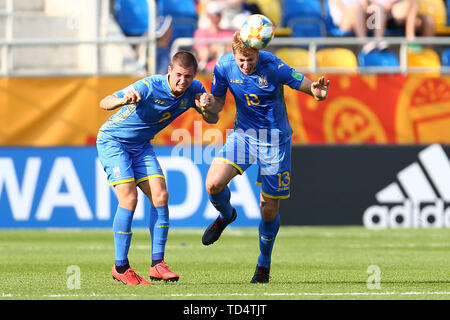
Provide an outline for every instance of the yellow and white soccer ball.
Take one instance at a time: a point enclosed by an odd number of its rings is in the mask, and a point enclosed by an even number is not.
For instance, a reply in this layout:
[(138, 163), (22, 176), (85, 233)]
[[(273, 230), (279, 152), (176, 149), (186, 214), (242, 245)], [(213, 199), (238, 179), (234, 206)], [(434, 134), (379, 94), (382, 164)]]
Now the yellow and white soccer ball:
[(275, 27), (271, 20), (265, 16), (260, 14), (255, 14), (248, 16), (240, 29), (240, 36), (244, 43), (249, 46), (256, 49), (261, 49), (267, 46), (274, 36)]

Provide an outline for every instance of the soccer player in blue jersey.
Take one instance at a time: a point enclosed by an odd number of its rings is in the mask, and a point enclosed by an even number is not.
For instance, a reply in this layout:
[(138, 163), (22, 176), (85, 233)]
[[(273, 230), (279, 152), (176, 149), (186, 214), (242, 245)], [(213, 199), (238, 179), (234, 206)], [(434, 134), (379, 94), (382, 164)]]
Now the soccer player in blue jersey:
[(230, 203), (230, 191), (227, 184), (237, 175), (242, 174), (253, 162), (259, 166), (258, 183), (261, 187), (260, 200), (261, 220), (259, 224), (259, 244), (260, 252), (255, 272), (250, 283), (265, 283), (269, 281), (272, 249), (280, 224), (279, 210), (280, 200), (290, 197), (291, 163), (291, 139), (292, 131), (288, 119), (283, 91), (284, 84), (310, 95), (319, 101), (327, 98), (329, 83), (321, 76), (318, 81), (313, 82), (289, 66), (270, 52), (254, 49), (244, 44), (237, 31), (232, 40), (232, 51), (221, 57), (216, 64), (212, 82), (211, 95), (202, 95), (203, 111), (218, 115), (224, 106), (227, 89), (234, 95), (236, 106), (236, 116), (234, 128), (228, 136), (220, 154), (213, 161), (208, 172), (205, 184), (211, 202), (219, 212), (219, 216), (204, 232), (202, 239), (203, 245), (210, 245), (218, 240), (225, 227), (236, 219), (237, 213)]
[[(192, 106), (199, 111), (206, 106), (200, 106), (200, 95), (207, 95), (203, 84), (194, 78), (197, 72), (197, 60), (190, 52), (180, 51), (173, 56), (167, 75), (155, 75), (144, 78), (125, 88), (105, 97), (100, 103), (101, 108), (107, 110), (120, 109), (105, 122), (99, 130), (97, 138), (97, 147), (100, 160), (108, 177), (108, 184), (114, 187), (118, 200), (118, 204), (113, 223), (115, 251), (115, 263), (112, 268), (112, 275), (114, 279), (130, 285), (144, 285), (150, 283), (135, 273), (134, 269), (130, 267), (128, 256), (132, 235), (131, 228), (133, 216), (137, 203), (137, 187), (139, 187), (152, 203), (149, 226), (152, 244), (152, 263), (149, 269), (150, 279), (156, 280), (175, 281), (179, 280), (179, 275), (171, 271), (164, 260), (165, 245), (167, 240), (169, 225), (168, 196), (166, 182), (150, 141), (155, 135)], [(208, 122), (217, 122), (217, 116), (204, 110), (203, 119)]]

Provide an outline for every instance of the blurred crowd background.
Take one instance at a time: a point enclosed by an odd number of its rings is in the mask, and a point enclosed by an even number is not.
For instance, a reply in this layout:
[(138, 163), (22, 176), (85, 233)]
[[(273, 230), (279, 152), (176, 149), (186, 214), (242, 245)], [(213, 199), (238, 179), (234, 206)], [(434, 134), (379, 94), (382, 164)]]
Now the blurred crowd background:
[[(364, 67), (392, 67), (394, 71), (400, 66), (404, 72), (409, 67), (426, 67), (441, 68), (445, 73), (450, 65), (450, 45), (447, 38), (450, 34), (450, 0), (117, 0), (75, 1), (37, 0), (33, 1), (17, 0), (0, 0), (0, 33), (3, 37), (1, 61), (3, 75), (18, 75), (42, 71), (52, 73), (132, 73), (148, 70), (149, 62), (154, 72), (165, 73), (172, 53), (179, 49), (193, 50), (199, 59), (201, 71), (211, 72), (217, 57), (230, 49), (226, 43), (248, 15), (258, 13), (268, 16), (276, 26), (276, 37), (268, 48), (294, 67), (307, 70), (330, 67), (353, 69)], [(150, 31), (154, 31), (157, 42), (156, 54), (148, 50)], [(189, 42), (176, 42), (181, 38), (193, 39)]]
[[(273, 46), (268, 48), (294, 67), (303, 68), (310, 66), (311, 62), (309, 55), (314, 54), (319, 67), (355, 68), (360, 67), (399, 67), (400, 41), (405, 40), (407, 59), (406, 65), (412, 67), (430, 67), (449, 66), (450, 62), (449, 42), (446, 46), (438, 41), (422, 42), (420, 37), (444, 37), (450, 35), (450, 13), (448, 9), (449, 0), (196, 0), (159, 0), (157, 2), (158, 72), (165, 72), (171, 45), (179, 38), (192, 38), (196, 41), (193, 47), (199, 58), (201, 71), (212, 72), (217, 56), (229, 50), (229, 46), (215, 44), (198, 43), (203, 39), (231, 39), (232, 34), (237, 30), (248, 15), (258, 13), (268, 16), (276, 24), (276, 38), (360, 38), (360, 42), (348, 42), (346, 46), (332, 40), (328, 43), (320, 43), (312, 54), (305, 42), (292, 41), (290, 45)], [(126, 35), (143, 36), (147, 31), (146, 0), (116, 0), (114, 4), (114, 14)], [(397, 41), (384, 40), (386, 37), (398, 37)], [(136, 12), (144, 13), (139, 19)]]

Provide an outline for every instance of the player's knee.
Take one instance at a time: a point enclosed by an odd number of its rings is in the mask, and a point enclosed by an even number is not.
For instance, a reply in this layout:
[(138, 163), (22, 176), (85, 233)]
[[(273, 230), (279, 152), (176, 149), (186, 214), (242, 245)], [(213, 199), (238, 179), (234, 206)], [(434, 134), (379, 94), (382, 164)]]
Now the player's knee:
[(262, 210), (261, 212), (261, 216), (264, 221), (272, 221), (277, 216), (278, 210), (277, 210), (274, 208), (269, 208), (266, 210)]
[(207, 179), (205, 183), (206, 191), (207, 191), (209, 195), (214, 195), (219, 193), (223, 190), (225, 186), (216, 181), (210, 180)]
[(125, 196), (120, 199), (119, 200), (119, 206), (120, 206), (126, 209), (134, 211), (137, 205), (138, 197), (137, 199), (137, 194), (130, 194), (126, 196)]
[(156, 206), (163, 206), (168, 204), (169, 195), (167, 190), (161, 190), (152, 195), (153, 204)]
[(280, 200), (278, 199), (270, 199), (262, 196), (260, 205), (261, 209), (261, 213), (262, 219), (266, 221), (270, 221), (274, 219), (278, 213), (279, 209)]

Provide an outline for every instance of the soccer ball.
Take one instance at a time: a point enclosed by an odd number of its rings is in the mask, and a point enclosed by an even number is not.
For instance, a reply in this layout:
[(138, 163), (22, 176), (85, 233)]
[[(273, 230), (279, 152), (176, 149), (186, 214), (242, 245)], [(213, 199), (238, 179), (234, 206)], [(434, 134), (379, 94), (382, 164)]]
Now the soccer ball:
[(240, 30), (240, 36), (244, 43), (249, 46), (256, 49), (261, 49), (267, 46), (274, 36), (275, 27), (274, 26), (270, 19), (263, 15), (259, 14), (253, 14), (248, 17), (244, 22)]

